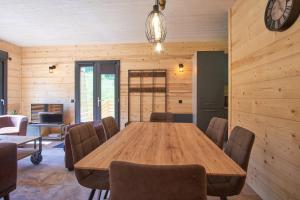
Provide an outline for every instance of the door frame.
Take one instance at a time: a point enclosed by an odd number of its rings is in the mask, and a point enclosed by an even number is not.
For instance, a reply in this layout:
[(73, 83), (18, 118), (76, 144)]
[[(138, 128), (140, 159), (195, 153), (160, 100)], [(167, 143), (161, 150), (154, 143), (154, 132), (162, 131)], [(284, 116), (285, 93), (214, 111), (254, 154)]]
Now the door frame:
[[(0, 62), (4, 63), (3, 64), (3, 95), (4, 103), (3, 108), (3, 115), (6, 114), (7, 114), (7, 104), (8, 106), (7, 98), (8, 100), (7, 95), (7, 80), (8, 76), (7, 78), (8, 71), (7, 73), (8, 58), (9, 60), (8, 52), (7, 52), (0, 50)], [(2, 114), (2, 113), (0, 113), (1, 116)]]
[(115, 87), (116, 85), (115, 96), (116, 108), (115, 113), (116, 119), (115, 119), (118, 125), (120, 125), (120, 60), (94, 60), (92, 61), (76, 61), (75, 64), (75, 121), (76, 123), (80, 123), (80, 70), (81, 66), (89, 66), (87, 65), (93, 66), (93, 86), (94, 84), (93, 93), (93, 99), (94, 105), (93, 112), (94, 114), (93, 119), (96, 120), (100, 120), (98, 114), (97, 116), (98, 110), (98, 106), (94, 106), (97, 105), (97, 94), (101, 95), (101, 81), (98, 77), (98, 74), (101, 74), (101, 64), (115, 64), (116, 68), (116, 76)]

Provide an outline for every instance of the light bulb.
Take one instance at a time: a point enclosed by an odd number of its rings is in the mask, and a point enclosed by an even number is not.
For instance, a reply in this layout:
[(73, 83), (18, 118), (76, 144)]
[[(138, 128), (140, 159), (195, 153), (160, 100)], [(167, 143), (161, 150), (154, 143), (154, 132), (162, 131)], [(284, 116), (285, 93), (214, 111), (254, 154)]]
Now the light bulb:
[(155, 47), (155, 51), (158, 53), (162, 53), (161, 52), (163, 49), (162, 44), (160, 43), (156, 43)]
[(152, 25), (154, 32), (154, 36), (156, 41), (160, 40), (162, 36), (161, 29), (161, 23), (158, 13), (154, 13), (154, 15), (152, 21)]

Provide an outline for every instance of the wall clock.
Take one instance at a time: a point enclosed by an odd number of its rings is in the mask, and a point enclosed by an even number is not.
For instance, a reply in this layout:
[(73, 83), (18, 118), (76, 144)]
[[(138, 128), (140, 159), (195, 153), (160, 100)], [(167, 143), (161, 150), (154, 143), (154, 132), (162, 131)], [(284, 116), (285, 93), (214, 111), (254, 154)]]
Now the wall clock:
[(266, 8), (265, 15), (265, 24), (268, 29), (272, 31), (283, 31), (289, 28), (297, 19), (300, 13), (300, 0), (269, 0)]

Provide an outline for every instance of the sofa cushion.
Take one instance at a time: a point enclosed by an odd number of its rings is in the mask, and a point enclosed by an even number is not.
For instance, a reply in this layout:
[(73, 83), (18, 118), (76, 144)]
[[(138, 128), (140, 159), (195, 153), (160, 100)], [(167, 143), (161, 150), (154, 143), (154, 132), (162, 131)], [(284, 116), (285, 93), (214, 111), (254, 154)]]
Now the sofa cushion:
[(2, 127), (4, 128), (0, 128), (0, 134), (7, 135), (5, 134), (10, 135), (18, 135), (19, 131), (20, 130), (16, 127)]
[[(9, 127), (9, 129), (3, 130), (2, 131), (0, 134), (13, 134), (22, 136), (26, 136), (27, 129), (28, 119), (26, 116), (20, 115), (2, 115), (4, 116), (0, 116), (0, 128), (5, 128)], [(14, 127), (18, 130), (17, 131), (13, 131), (10, 127)]]
[(0, 116), (0, 128), (7, 127), (13, 127), (14, 125), (10, 117), (6, 115), (2, 115), (4, 116)]

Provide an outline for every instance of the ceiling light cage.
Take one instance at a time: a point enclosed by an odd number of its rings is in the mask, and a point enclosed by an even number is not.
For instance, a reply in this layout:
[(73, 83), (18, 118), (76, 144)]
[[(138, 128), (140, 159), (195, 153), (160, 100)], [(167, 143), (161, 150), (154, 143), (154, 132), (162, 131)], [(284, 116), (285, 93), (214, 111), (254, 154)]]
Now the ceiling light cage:
[(148, 15), (145, 26), (145, 33), (147, 38), (150, 43), (163, 43), (166, 38), (167, 32), (166, 21), (165, 17), (161, 11), (159, 9), (159, 5), (157, 4), (153, 6), (153, 11)]

